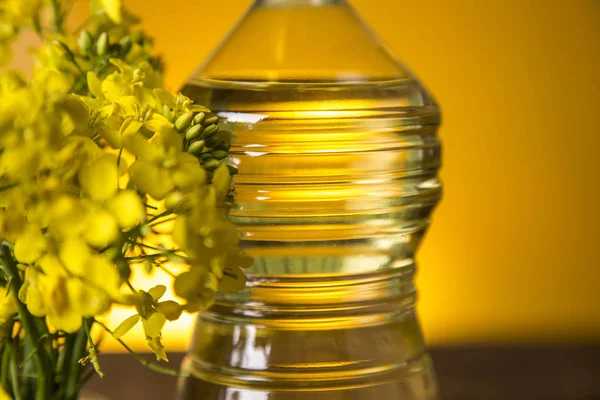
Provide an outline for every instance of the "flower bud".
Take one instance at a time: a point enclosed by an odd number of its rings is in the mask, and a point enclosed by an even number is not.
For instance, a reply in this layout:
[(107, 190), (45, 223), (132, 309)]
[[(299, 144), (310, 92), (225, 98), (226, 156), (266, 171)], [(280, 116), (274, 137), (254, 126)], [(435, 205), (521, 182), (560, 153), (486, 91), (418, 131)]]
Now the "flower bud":
[(202, 137), (206, 139), (206, 138), (210, 138), (214, 136), (218, 131), (219, 129), (217, 125), (212, 124), (212, 125), (207, 126), (202, 133)]
[(193, 118), (193, 113), (189, 112), (184, 114), (177, 118), (175, 125), (176, 129), (180, 132), (182, 132), (186, 130), (190, 124)]
[(219, 118), (217, 116), (213, 116), (213, 117), (208, 118), (202, 123), (206, 126), (210, 125), (215, 124), (219, 121)]
[(203, 166), (207, 169), (208, 169), (212, 170), (217, 168), (220, 164), (220, 163), (217, 159), (213, 158), (206, 160), (203, 162)]
[(204, 148), (205, 146), (205, 144), (203, 140), (199, 140), (199, 141), (194, 142), (188, 147), (187, 152), (191, 154), (200, 154)]
[(220, 143), (215, 137), (211, 137), (207, 139), (206, 138), (205, 143), (206, 147), (212, 148), (220, 144)]
[(133, 43), (131, 37), (127, 36), (125, 36), (119, 41), (120, 49), (120, 53), (122, 57), (126, 56), (128, 54), (132, 47)]
[(227, 165), (227, 167), (230, 173), (230, 175), (235, 175), (239, 173), (239, 171), (237, 167), (231, 165)]
[(198, 124), (191, 127), (185, 132), (185, 138), (188, 140), (192, 140), (197, 138), (201, 135), (202, 131), (202, 125)]
[(109, 45), (109, 40), (107, 32), (103, 32), (99, 37), (97, 42), (96, 45), (96, 51), (98, 56), (104, 56), (107, 52)]
[(221, 160), (227, 157), (228, 156), (228, 152), (223, 150), (214, 150), (216, 151), (212, 151), (211, 154), (215, 159), (220, 160)]
[(87, 53), (92, 49), (93, 45), (93, 39), (91, 35), (87, 30), (83, 30), (80, 35), (80, 36), (78, 40), (78, 44), (80, 48), (84, 53)]
[(199, 112), (194, 118), (193, 123), (196, 124), (202, 124), (204, 121), (205, 117), (205, 113), (203, 112)]

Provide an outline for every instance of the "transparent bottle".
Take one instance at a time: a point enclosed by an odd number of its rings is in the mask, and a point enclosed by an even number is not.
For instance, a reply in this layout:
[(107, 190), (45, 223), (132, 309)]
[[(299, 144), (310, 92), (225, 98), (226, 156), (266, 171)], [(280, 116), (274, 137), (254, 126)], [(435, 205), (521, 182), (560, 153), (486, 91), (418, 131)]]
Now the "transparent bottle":
[(436, 134), (440, 121), (440, 111), (431, 96), (370, 30), (348, 3), (340, 0), (258, 0), (182, 90), (196, 102), (210, 106), (223, 120), (223, 128), (232, 131), (234, 139), (229, 162), (240, 170), (235, 179), (236, 203), (230, 214), (241, 231), (243, 246), (256, 260), (248, 272), (248, 288), (240, 293), (220, 295), (214, 308), (200, 315), (184, 367), (193, 377), (180, 380), (179, 397), (188, 400), (433, 400), (438, 398), (436, 380), (415, 313), (414, 256), (442, 190), (436, 174), (440, 166), (440, 144)]

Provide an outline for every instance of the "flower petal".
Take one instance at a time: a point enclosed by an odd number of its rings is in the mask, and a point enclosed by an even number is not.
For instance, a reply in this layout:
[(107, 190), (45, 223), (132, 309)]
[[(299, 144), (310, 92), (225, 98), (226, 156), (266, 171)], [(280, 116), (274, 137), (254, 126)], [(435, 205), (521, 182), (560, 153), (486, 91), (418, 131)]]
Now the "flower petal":
[(93, 247), (98, 248), (104, 248), (115, 241), (117, 239), (119, 232), (117, 222), (113, 216), (107, 211), (100, 209), (96, 209), (91, 211), (87, 219), (88, 223), (86, 230), (83, 232), (83, 236), (87, 243)]
[(125, 335), (128, 332), (140, 321), (141, 317), (137, 314), (136, 314), (129, 317), (122, 322), (118, 327), (114, 329), (113, 334), (114, 337), (118, 339)]
[(178, 136), (179, 140), (179, 147), (181, 147), (182, 141), (181, 137), (173, 130), (174, 125), (170, 122), (163, 116), (155, 112), (152, 117), (148, 120), (144, 122), (144, 126), (152, 132), (161, 133), (167, 133), (171, 132)]
[(140, 133), (129, 135), (124, 137), (124, 148), (137, 157), (143, 159), (150, 161), (158, 161), (163, 157), (163, 153), (159, 147), (148, 142), (148, 140)]
[(143, 326), (147, 337), (151, 338), (160, 337), (161, 330), (166, 322), (166, 317), (162, 314), (157, 312), (153, 312), (147, 319), (142, 320)]
[(159, 337), (157, 336), (148, 341), (149, 346), (155, 354), (158, 360), (168, 361), (168, 359), (166, 355), (164, 347), (161, 342)]
[(223, 272), (223, 277), (219, 283), (219, 290), (223, 292), (238, 292), (244, 289), (246, 285), (246, 278), (243, 272), (240, 268), (236, 266), (237, 267), (226, 267)]
[(81, 315), (71, 310), (68, 309), (61, 313), (49, 313), (47, 316), (48, 324), (59, 330), (69, 333), (75, 333), (81, 328), (83, 320)]
[(112, 212), (122, 229), (130, 229), (138, 225), (146, 219), (146, 210), (139, 195), (134, 190), (120, 190), (118, 194), (109, 201), (107, 205), (108, 209)]
[(29, 224), (21, 235), (18, 236), (15, 243), (14, 252), (17, 260), (22, 263), (32, 263), (41, 257), (46, 250), (47, 246), (47, 241), (39, 226), (35, 224)]
[(122, 18), (121, 12), (122, 10), (122, 4), (121, 0), (102, 0), (102, 4), (105, 11), (110, 20), (116, 24), (121, 24)]
[(119, 288), (121, 284), (121, 279), (116, 266), (104, 256), (100, 255), (93, 255), (88, 264), (88, 270), (86, 273), (85, 278), (94, 284), (97, 288), (101, 289), (114, 298), (118, 298), (120, 296), (119, 292)]
[(117, 189), (118, 185), (119, 173), (117, 165), (117, 157), (112, 154), (104, 154), (89, 165), (80, 171), (79, 178), (83, 191), (89, 198), (95, 201), (101, 202), (113, 196)]
[(167, 194), (174, 189), (174, 184), (168, 170), (158, 167), (152, 163), (139, 158), (138, 160), (131, 165), (129, 169), (130, 177), (140, 190), (148, 194), (157, 200), (161, 200), (165, 198)]
[(166, 290), (166, 286), (162, 285), (158, 285), (148, 290), (148, 292), (152, 298), (156, 301), (157, 301), (165, 294)]
[(59, 256), (62, 263), (69, 272), (77, 276), (84, 276), (88, 261), (92, 254), (91, 250), (85, 242), (78, 238), (68, 238), (62, 242), (59, 251)]
[(177, 302), (170, 300), (158, 303), (156, 306), (157, 311), (161, 313), (165, 316), (167, 320), (172, 321), (177, 320), (181, 316), (182, 312), (182, 308)]
[(197, 159), (190, 154), (181, 152), (177, 157), (179, 162), (179, 167), (173, 171), (172, 178), (175, 185), (185, 191), (188, 191), (196, 187), (205, 183), (207, 179), (206, 171), (201, 167)]
[(104, 99), (104, 95), (102, 91), (102, 87), (101, 82), (98, 77), (96, 73), (92, 71), (87, 72), (87, 77), (88, 87), (90, 91), (93, 96), (99, 99)]

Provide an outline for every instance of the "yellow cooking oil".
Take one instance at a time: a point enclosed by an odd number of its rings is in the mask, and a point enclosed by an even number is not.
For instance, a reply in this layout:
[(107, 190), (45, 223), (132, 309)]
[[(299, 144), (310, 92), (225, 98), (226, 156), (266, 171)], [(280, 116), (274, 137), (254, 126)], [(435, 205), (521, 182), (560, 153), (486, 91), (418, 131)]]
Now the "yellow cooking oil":
[(244, 248), (255, 260), (247, 272), (248, 284), (243, 292), (219, 294), (216, 306), (200, 315), (183, 368), (190, 376), (179, 381), (179, 398), (195, 400), (437, 400), (437, 381), (424, 344), (415, 310), (415, 252), (429, 224), (430, 215), (440, 197), (441, 187), (437, 174), (440, 164), (440, 143), (436, 134), (440, 121), (439, 107), (419, 82), (388, 50), (346, 2), (337, 0), (257, 0), (228, 37), (188, 81), (182, 92), (220, 116), (222, 129), (233, 132), (229, 163), (240, 171), (234, 178), (235, 202), (230, 215), (238, 227)]

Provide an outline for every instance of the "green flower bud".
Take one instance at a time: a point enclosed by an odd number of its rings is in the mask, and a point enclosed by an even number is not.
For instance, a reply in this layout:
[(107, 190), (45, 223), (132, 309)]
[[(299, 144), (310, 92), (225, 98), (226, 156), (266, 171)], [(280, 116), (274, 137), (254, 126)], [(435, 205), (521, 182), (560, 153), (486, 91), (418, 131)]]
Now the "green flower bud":
[(194, 142), (188, 147), (187, 152), (191, 154), (200, 154), (204, 148), (206, 146), (205, 145), (204, 141), (200, 140), (195, 142)]
[(193, 123), (196, 124), (202, 124), (204, 121), (205, 117), (205, 113), (203, 112), (199, 112), (194, 118)]
[(213, 150), (223, 150), (227, 152), (231, 149), (231, 144), (227, 142), (223, 142), (213, 148)]
[(223, 150), (214, 150), (216, 151), (212, 151), (211, 154), (215, 159), (220, 160), (224, 159), (224, 158), (228, 157), (228, 152)]
[(107, 33), (103, 32), (99, 37), (97, 42), (96, 45), (96, 51), (98, 56), (103, 56), (106, 54), (109, 47), (109, 38)]
[(205, 142), (206, 147), (213, 148), (220, 144), (220, 142), (214, 137), (213, 137), (206, 139)]
[(206, 171), (207, 181), (208, 183), (212, 182), (214, 175), (214, 173), (210, 171)]
[(202, 131), (202, 125), (198, 124), (191, 127), (185, 132), (185, 137), (187, 140), (191, 140), (195, 139), (201, 135)]
[(211, 159), (208, 159), (203, 162), (203, 166), (207, 169), (213, 170), (217, 168), (220, 164), (220, 163), (217, 159), (213, 158), (209, 158)]
[(175, 126), (178, 131), (181, 132), (185, 131), (188, 127), (192, 121), (193, 117), (193, 113), (190, 112), (182, 114), (180, 117), (178, 117), (175, 123)]
[(122, 57), (126, 56), (128, 54), (132, 47), (133, 43), (131, 37), (127, 36), (125, 36), (119, 41), (120, 49), (120, 53)]
[(84, 53), (87, 53), (92, 49), (93, 45), (93, 39), (91, 35), (87, 30), (83, 30), (80, 35), (80, 36), (78, 40), (78, 44), (80, 48)]
[(209, 152), (202, 154), (200, 157), (200, 158), (202, 161), (213, 158), (211, 154), (209, 153), (211, 152)]
[(206, 127), (202, 133), (202, 137), (206, 139), (206, 138), (210, 138), (217, 134), (217, 133), (219, 129), (217, 125), (212, 124), (208, 126), (206, 126)]
[(239, 173), (239, 171), (237, 167), (231, 165), (227, 165), (227, 169), (228, 168), (231, 175), (235, 175)]
[(203, 123), (203, 125), (207, 126), (209, 125), (216, 124), (219, 120), (220, 119), (216, 116), (212, 116), (214, 117), (207, 118)]

